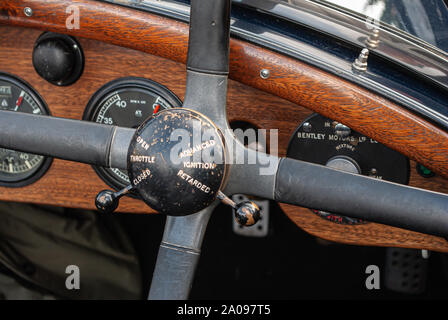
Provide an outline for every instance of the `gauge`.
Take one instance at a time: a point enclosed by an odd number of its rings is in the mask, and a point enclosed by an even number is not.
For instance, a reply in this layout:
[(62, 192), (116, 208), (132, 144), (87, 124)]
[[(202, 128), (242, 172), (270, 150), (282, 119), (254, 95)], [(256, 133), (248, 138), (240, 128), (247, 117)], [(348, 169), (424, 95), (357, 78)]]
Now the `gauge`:
[[(295, 131), (288, 145), (287, 156), (294, 159), (325, 165), (331, 168), (355, 174), (360, 174), (401, 184), (407, 184), (409, 180), (410, 165), (407, 157), (361, 134), (342, 124), (314, 113), (302, 123)], [(312, 212), (323, 218), (338, 224), (354, 225), (366, 223), (366, 221), (319, 210), (312, 210)]]
[[(136, 128), (146, 119), (152, 115), (164, 109), (181, 106), (181, 102), (175, 94), (162, 85), (154, 81), (142, 78), (129, 77), (127, 78), (121, 78), (108, 83), (92, 96), (88, 104), (83, 119), (109, 125), (114, 125), (123, 127)], [(126, 171), (121, 169), (113, 168), (93, 167), (98, 174), (107, 184), (116, 189), (120, 189), (130, 184), (130, 182)]]
[[(51, 158), (41, 156), (23, 152), (0, 148), (0, 186), (19, 187), (32, 183), (43, 175), (51, 164)], [(23, 81), (11, 75), (0, 73), (0, 109), (34, 114), (39, 115), (48, 115), (49, 113), (47, 108), (41, 97), (27, 84)]]

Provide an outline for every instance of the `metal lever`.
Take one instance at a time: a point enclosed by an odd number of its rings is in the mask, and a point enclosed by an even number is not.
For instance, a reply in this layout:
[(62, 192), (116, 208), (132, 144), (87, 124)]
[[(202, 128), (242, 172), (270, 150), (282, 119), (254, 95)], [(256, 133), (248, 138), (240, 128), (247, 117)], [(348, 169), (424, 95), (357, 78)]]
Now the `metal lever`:
[(230, 206), (235, 209), (234, 211), (235, 219), (240, 225), (247, 226), (251, 226), (256, 224), (261, 218), (260, 208), (252, 201), (243, 201), (237, 204), (223, 193), (220, 191), (218, 191), (217, 198), (225, 204)]
[(117, 192), (113, 192), (112, 190), (104, 190), (100, 191), (96, 197), (95, 202), (96, 207), (100, 212), (108, 214), (114, 212), (117, 208), (119, 204), (119, 199), (123, 196), (127, 194), (133, 189), (132, 184)]

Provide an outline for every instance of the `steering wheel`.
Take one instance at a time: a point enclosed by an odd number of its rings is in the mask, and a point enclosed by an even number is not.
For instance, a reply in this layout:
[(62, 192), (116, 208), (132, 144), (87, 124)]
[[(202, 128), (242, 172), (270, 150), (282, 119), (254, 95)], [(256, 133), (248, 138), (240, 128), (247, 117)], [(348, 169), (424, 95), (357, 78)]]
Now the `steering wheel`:
[(143, 201), (161, 213), (168, 215), (149, 294), (149, 299), (184, 299), (188, 298), (208, 221), (213, 210), (220, 200), (235, 207), (237, 221), (244, 225), (254, 224), (259, 217), (259, 211), (255, 204), (248, 202), (235, 204), (226, 195), (240, 193), (381, 223), (445, 237), (448, 233), (448, 195), (400, 185), (288, 158), (281, 158), (247, 148), (231, 133), (226, 114), (226, 102), (229, 59), (230, 0), (218, 0), (210, 1), (192, 0), (185, 100), (182, 108), (164, 110), (147, 119), (139, 128), (133, 129), (104, 125), (96, 123), (6, 111), (0, 111), (0, 147), (107, 167), (127, 169), (132, 184), (119, 192), (102, 191), (97, 198), (97, 207), (103, 211), (111, 211), (116, 208), (118, 199), (133, 189)]

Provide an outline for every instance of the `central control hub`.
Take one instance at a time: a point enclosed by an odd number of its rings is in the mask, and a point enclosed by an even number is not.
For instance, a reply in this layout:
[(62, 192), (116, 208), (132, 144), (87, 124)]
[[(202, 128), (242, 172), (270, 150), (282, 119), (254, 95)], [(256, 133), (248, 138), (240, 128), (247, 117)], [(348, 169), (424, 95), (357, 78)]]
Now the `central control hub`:
[(136, 190), (146, 204), (161, 213), (177, 216), (193, 214), (207, 207), (215, 200), (224, 180), (226, 173), (226, 155), (223, 135), (213, 122), (200, 113), (184, 108), (177, 108), (164, 110), (154, 115), (144, 122), (137, 130), (133, 138), (128, 151), (128, 173), (133, 189)]

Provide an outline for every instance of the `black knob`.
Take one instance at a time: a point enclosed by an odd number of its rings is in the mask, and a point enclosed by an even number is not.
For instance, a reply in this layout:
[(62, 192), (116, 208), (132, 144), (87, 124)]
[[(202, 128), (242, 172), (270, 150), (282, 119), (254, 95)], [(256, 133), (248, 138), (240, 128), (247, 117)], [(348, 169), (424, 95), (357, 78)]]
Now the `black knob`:
[(119, 202), (119, 198), (117, 197), (116, 196), (114, 192), (110, 190), (103, 190), (97, 194), (95, 201), (95, 204), (98, 210), (103, 213), (112, 213), (118, 206)]
[(40, 36), (36, 42), (33, 53), (33, 64), (36, 71), (42, 78), (53, 84), (60, 86), (66, 86), (72, 84), (81, 76), (83, 70), (84, 62), (83, 54), (80, 46), (75, 39), (69, 36), (47, 32)]
[(236, 204), (236, 206), (234, 212), (235, 218), (237, 222), (241, 225), (246, 226), (251, 226), (255, 224), (261, 219), (260, 208), (254, 203), (250, 201), (243, 201), (243, 202)]
[(103, 190), (98, 193), (95, 200), (95, 204), (98, 210), (103, 213), (111, 213), (116, 210), (119, 204), (119, 199), (124, 196), (128, 194), (132, 191), (132, 185), (130, 185), (116, 192), (109, 190)]

